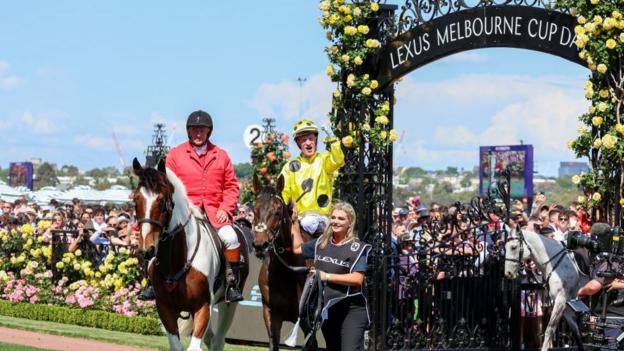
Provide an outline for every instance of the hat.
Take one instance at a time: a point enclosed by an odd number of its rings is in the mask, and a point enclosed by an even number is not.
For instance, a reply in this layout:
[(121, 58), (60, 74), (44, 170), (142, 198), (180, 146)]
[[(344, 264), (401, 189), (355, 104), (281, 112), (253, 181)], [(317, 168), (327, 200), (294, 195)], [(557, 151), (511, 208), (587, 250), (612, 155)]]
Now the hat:
[(90, 230), (95, 231), (95, 229), (92, 221), (86, 221), (86, 223), (84, 225), (84, 230), (86, 231)]
[(551, 225), (547, 225), (549, 226), (544, 227), (540, 230), (540, 234), (547, 234), (554, 233), (555, 231), (554, 227), (551, 226)]
[(398, 208), (394, 208), (392, 212), (393, 217), (394, 216), (398, 216), (399, 214), (400, 209)]
[(27, 214), (31, 214), (36, 215), (37, 213), (37, 212), (34, 208), (30, 207), (27, 207), (24, 212)]
[(426, 217), (430, 216), (429, 210), (425, 207), (421, 207), (416, 210), (416, 215), (417, 213), (418, 217)]
[(120, 214), (118, 217), (118, 223), (123, 222), (121, 221), (129, 222), (130, 220), (130, 218), (125, 214)]
[(296, 138), (301, 135), (308, 133), (314, 133), (318, 134), (319, 130), (319, 129), (316, 124), (312, 121), (307, 119), (303, 119), (299, 121), (294, 125), (292, 132), (293, 137)]

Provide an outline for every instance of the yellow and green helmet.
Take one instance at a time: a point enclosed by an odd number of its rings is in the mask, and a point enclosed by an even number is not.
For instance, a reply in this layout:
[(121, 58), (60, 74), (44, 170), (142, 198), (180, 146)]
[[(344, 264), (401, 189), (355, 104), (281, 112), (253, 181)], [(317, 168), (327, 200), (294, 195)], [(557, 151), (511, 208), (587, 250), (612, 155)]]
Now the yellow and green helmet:
[(312, 121), (307, 119), (303, 119), (296, 122), (294, 126), (292, 132), (293, 138), (296, 138), (295, 139), (299, 136), (306, 133), (312, 132), (317, 134), (318, 136), (319, 130), (319, 129), (316, 124)]

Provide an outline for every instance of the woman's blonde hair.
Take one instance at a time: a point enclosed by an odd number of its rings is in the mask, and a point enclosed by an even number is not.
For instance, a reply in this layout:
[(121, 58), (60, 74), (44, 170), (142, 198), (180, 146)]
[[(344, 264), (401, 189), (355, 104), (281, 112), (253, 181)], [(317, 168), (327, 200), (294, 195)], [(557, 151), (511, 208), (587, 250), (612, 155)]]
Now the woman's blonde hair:
[[(356, 214), (354, 209), (352, 205), (346, 202), (340, 201), (336, 201), (332, 207), (331, 212), (332, 213), (337, 210), (343, 211), (346, 213), (349, 220), (349, 227), (346, 234), (345, 241), (353, 240), (357, 238), (357, 232), (355, 231), (356, 221)], [(333, 235), (333, 230), (329, 224), (320, 238), (319, 248), (325, 248), (331, 239)]]

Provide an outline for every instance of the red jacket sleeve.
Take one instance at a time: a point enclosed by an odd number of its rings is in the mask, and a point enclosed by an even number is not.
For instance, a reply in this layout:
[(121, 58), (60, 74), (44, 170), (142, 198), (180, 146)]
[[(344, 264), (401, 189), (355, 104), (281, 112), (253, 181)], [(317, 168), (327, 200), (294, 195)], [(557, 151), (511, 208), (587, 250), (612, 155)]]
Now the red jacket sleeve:
[(236, 209), (238, 203), (239, 193), (239, 187), (236, 175), (233, 166), (230, 159), (228, 155), (224, 151), (224, 171), (225, 173), (224, 182), (223, 201), (219, 208), (225, 210), (231, 217)]

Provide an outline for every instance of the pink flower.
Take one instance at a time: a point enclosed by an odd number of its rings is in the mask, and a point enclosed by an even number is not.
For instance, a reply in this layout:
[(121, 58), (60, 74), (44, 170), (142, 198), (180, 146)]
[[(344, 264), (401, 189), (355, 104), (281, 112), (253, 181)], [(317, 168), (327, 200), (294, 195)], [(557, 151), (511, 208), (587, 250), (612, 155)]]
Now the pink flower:
[(76, 299), (75, 295), (71, 294), (73, 295), (69, 295), (65, 300), (66, 303), (72, 305), (76, 303)]
[(34, 304), (35, 303), (40, 299), (35, 295), (34, 295), (30, 297), (30, 303)]

